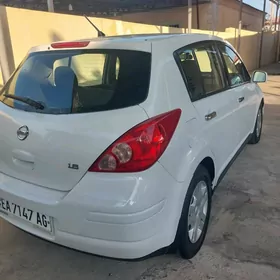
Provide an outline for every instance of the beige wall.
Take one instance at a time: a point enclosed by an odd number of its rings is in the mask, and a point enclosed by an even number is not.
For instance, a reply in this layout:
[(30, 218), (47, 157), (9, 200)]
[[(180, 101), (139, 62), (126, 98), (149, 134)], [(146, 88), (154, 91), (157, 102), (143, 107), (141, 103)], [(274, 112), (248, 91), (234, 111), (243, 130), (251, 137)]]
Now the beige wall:
[[(7, 23), (5, 27), (9, 29), (6, 33), (11, 38), (5, 38), (9, 41), (11, 41), (15, 63), (18, 64), (32, 46), (44, 44), (55, 41), (66, 40), (72, 40), (97, 37), (97, 33), (94, 28), (90, 25), (84, 17), (54, 13), (36, 11), (13, 8), (6, 8), (0, 5), (0, 13), (6, 15)], [(181, 29), (147, 25), (108, 19), (94, 18), (90, 18), (99, 28), (109, 36), (111, 35), (145, 33), (178, 33), (183, 31)]]
[[(78, 39), (96, 37), (96, 32), (88, 22), (83, 17), (77, 16), (57, 14), (20, 9), (0, 7), (1, 18), (5, 18), (6, 22), (5, 27), (5, 42), (9, 48), (10, 57), (9, 61), (14, 64), (12, 68), (18, 65), (31, 47), (37, 45), (49, 43), (53, 41)], [(94, 18), (90, 18), (96, 25), (108, 35), (112, 35), (148, 33), (171, 33), (178, 32), (187, 33), (186, 29), (171, 28), (153, 25), (147, 25), (106, 19)], [(251, 70), (257, 68), (259, 49), (259, 34), (255, 32), (246, 31), (242, 30), (242, 36), (241, 49), (240, 53), (247, 66)], [(263, 64), (267, 64), (275, 61), (275, 43), (276, 33), (265, 34), (263, 58)], [(236, 29), (230, 28), (223, 32), (216, 32), (215, 34), (227, 40), (236, 47)], [(211, 31), (201, 30), (192, 30), (192, 32), (198, 33), (211, 34)], [(0, 74), (0, 87), (2, 83)]]
[[(70, 40), (96, 37), (96, 30), (88, 23), (84, 17), (35, 11), (15, 8), (7, 8), (0, 5), (0, 17), (4, 24), (5, 42), (9, 54), (11, 67), (12, 69), (19, 64), (30, 48), (37, 45), (44, 44), (55, 41), (66, 40)], [(92, 21), (102, 30), (108, 35), (146, 33), (157, 33), (162, 32), (166, 33), (171, 32), (180, 32), (181, 30), (163, 27), (137, 24), (113, 20), (96, 18), (91, 18)], [(1, 71), (0, 73), (0, 87), (2, 83), (3, 85)]]
[(276, 61), (277, 45), (277, 36), (275, 35), (276, 33), (271, 32), (267, 32), (265, 33), (264, 34), (263, 44), (262, 55), (262, 65), (268, 65), (275, 62)]
[[(146, 24), (158, 25), (165, 26), (177, 24), (182, 28), (187, 28), (188, 24), (188, 8), (186, 7), (181, 7), (179, 8), (175, 8), (158, 10), (154, 11), (137, 13), (129, 14), (125, 14), (121, 16), (116, 18), (121, 20)], [(193, 10), (193, 14), (192, 21), (193, 28), (196, 28), (197, 26), (196, 8), (194, 6)]]
[[(240, 6), (238, 2), (236, 1), (223, 0), (219, 0), (219, 28), (224, 29), (230, 27), (238, 27)], [(263, 13), (254, 9), (244, 5), (243, 7), (242, 20), (243, 25), (248, 25), (247, 30), (256, 31), (261, 31), (262, 25), (262, 21)]]
[[(239, 20), (239, 3), (234, 0), (218, 0), (217, 9), (213, 18), (213, 9), (211, 4), (200, 4), (199, 9), (200, 29), (207, 30), (212, 30), (214, 25), (217, 31), (223, 31), (227, 28), (233, 27), (237, 29)], [(179, 24), (180, 28), (188, 28), (188, 7), (178, 7), (180, 8), (165, 9), (154, 11), (121, 15), (118, 19), (126, 21), (136, 22), (145, 24), (162, 25), (168, 25)], [(260, 31), (262, 24), (262, 13), (254, 9), (244, 5), (243, 12), (243, 24), (248, 25), (248, 30), (255, 31)], [(193, 28), (197, 28), (197, 17), (196, 6), (193, 6), (193, 15), (192, 22)]]

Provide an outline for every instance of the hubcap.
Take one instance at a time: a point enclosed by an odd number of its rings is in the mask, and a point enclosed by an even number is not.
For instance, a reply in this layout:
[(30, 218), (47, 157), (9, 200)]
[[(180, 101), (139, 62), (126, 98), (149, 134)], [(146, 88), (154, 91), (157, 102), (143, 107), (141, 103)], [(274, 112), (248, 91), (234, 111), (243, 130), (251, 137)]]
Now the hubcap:
[(257, 117), (256, 132), (257, 137), (259, 137), (261, 132), (262, 124), (262, 114), (261, 109), (259, 109)]
[(196, 186), (192, 196), (191, 201), (188, 212), (188, 232), (189, 238), (192, 243), (196, 243), (201, 236), (201, 235), (203, 231), (206, 218), (208, 209), (208, 190), (206, 182), (202, 181), (200, 181)]

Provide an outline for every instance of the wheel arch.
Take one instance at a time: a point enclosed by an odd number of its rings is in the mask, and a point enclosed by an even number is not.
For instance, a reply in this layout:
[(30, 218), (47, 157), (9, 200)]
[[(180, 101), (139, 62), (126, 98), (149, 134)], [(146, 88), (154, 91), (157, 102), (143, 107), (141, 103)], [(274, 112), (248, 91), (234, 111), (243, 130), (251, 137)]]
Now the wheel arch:
[[(178, 246), (178, 240), (180, 232), (181, 222), (182, 224), (182, 218), (184, 214), (184, 207), (187, 191), (188, 193), (189, 185), (192, 180), (195, 173), (196, 173), (200, 166), (203, 166), (209, 173), (209, 174), (212, 181), (212, 184), (215, 179), (215, 165), (214, 160), (212, 155), (206, 155), (208, 156), (201, 157), (201, 160), (197, 162), (192, 175), (190, 179), (190, 182), (188, 182), (188, 187), (185, 194), (182, 197), (182, 203), (180, 203), (181, 207), (180, 210), (180, 214), (177, 222), (176, 223), (176, 229), (174, 232), (174, 240), (172, 244), (171, 245), (171, 251), (173, 250), (177, 250)], [(186, 184), (187, 181), (183, 182)], [(211, 185), (210, 188), (212, 187)]]
[(191, 149), (187, 159), (183, 165), (182, 166), (180, 172), (179, 171), (180, 176), (178, 176), (179, 181), (183, 182), (188, 186), (194, 174), (199, 166), (202, 165), (209, 171), (210, 176), (212, 180), (212, 182), (214, 181), (216, 177), (217, 167), (215, 164), (215, 158), (211, 150), (206, 141), (200, 141), (199, 143), (195, 143), (197, 144), (195, 148)]
[[(194, 158), (195, 160), (188, 167), (188, 172), (185, 172), (185, 178), (186, 179), (181, 182), (182, 186), (180, 193), (180, 201), (178, 201), (177, 208), (178, 213), (180, 213), (179, 217), (181, 217), (184, 203), (186, 195), (193, 177), (199, 166), (204, 166), (208, 171), (210, 175), (212, 182), (212, 189), (215, 183), (216, 175), (215, 159), (209, 148), (205, 146), (203, 151), (195, 156)], [(176, 231), (179, 224), (179, 218), (176, 224)]]
[(214, 160), (209, 156), (207, 157), (206, 157), (201, 161), (199, 165), (201, 165), (205, 168), (206, 168), (209, 173), (212, 183), (213, 182), (215, 178), (215, 167)]

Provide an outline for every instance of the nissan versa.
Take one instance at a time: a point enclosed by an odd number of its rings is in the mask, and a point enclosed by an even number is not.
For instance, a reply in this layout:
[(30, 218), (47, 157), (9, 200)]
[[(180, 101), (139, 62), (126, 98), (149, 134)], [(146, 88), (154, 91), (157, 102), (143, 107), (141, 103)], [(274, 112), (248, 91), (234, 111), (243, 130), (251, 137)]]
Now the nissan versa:
[(32, 48), (0, 92), (0, 217), (28, 232), (45, 239), (62, 245), (99, 255), (123, 259), (137, 259), (175, 243), (183, 258), (191, 258), (200, 250), (206, 234), (210, 215), (212, 193), (235, 158), (246, 143), (256, 144), (260, 141), (263, 119), (264, 99), (258, 83), (266, 81), (266, 72), (256, 71), (250, 76), (241, 58), (231, 45), (218, 37), (193, 34), (178, 34), (152, 35), (108, 37), (69, 42), (59, 42)]

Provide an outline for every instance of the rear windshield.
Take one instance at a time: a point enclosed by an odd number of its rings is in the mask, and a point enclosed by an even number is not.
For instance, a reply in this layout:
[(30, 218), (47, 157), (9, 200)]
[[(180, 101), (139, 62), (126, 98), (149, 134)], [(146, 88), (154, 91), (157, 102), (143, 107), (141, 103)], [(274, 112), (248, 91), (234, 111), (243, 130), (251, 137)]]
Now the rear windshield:
[(110, 110), (133, 106), (143, 102), (147, 96), (149, 88), (151, 64), (151, 54), (146, 52), (122, 50), (77, 50), (61, 51), (39, 52), (30, 54), (17, 69), (0, 93), (0, 101), (11, 107), (22, 110), (48, 114), (64, 114), (92, 112)]

